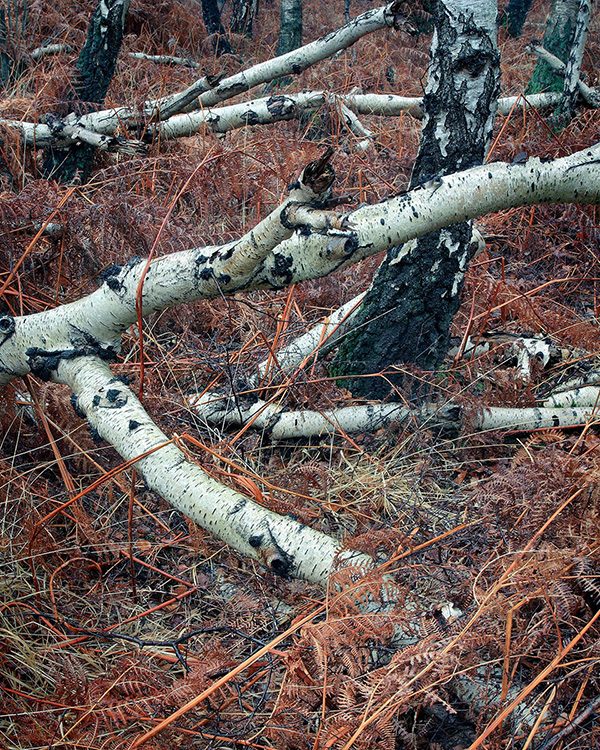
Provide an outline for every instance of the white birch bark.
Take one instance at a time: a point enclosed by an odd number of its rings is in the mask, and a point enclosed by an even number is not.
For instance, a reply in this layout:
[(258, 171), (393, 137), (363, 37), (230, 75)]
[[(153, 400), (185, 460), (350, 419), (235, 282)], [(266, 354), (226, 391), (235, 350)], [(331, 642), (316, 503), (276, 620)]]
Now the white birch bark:
[[(321, 277), (363, 258), (443, 226), (507, 208), (543, 202), (600, 203), (600, 146), (595, 146), (570, 156), (544, 163), (531, 157), (525, 164), (488, 164), (445, 177), (433, 184), (345, 214), (305, 207), (301, 201), (314, 200), (315, 192), (302, 184), (294, 189), (288, 201), (243, 238), (222, 246), (195, 249), (172, 254), (152, 262), (145, 279), (142, 297), (143, 316), (182, 303), (243, 290), (280, 288), (302, 280)], [(115, 270), (99, 290), (81, 299), (53, 310), (24, 317), (0, 316), (0, 385), (31, 371), (44, 375), (57, 358), (89, 354), (111, 357), (118, 351), (121, 334), (136, 321), (136, 297), (145, 262), (135, 260)], [(304, 227), (290, 237), (294, 226)]]
[(412, 417), (417, 414), (399, 403), (359, 405), (320, 411), (307, 410), (297, 411), (288, 411), (279, 405), (258, 399), (252, 404), (245, 406), (240, 403), (240, 398), (235, 399), (231, 396), (223, 398), (222, 394), (214, 391), (208, 391), (203, 394), (187, 396), (187, 403), (209, 424), (224, 427), (237, 427), (251, 423), (254, 430), (260, 431), (274, 441), (314, 437), (335, 434), (374, 431), (393, 422), (400, 422)]
[(544, 407), (520, 408), (486, 407), (474, 424), (474, 429), (483, 431), (494, 430), (515, 430), (524, 431), (553, 428), (568, 427), (600, 421), (600, 411), (592, 407), (579, 407), (573, 408), (565, 407), (548, 408)]
[(213, 480), (198, 466), (187, 459), (183, 451), (156, 426), (130, 388), (114, 377), (107, 364), (94, 356), (67, 360), (63, 359), (58, 366), (55, 379), (68, 385), (75, 395), (77, 408), (85, 414), (90, 425), (128, 461), (153, 450), (135, 463), (135, 468), (150, 488), (158, 493), (168, 502), (215, 536), (244, 554), (259, 561), (275, 574), (296, 577), (326, 586), (331, 568), (337, 559), (371, 567), (373, 563), (368, 556), (343, 550), (340, 542), (308, 527), (287, 516), (283, 517), (264, 508), (243, 495)]
[[(565, 75), (566, 71), (566, 65), (560, 59), (544, 48), (539, 45), (531, 44), (527, 46), (527, 50), (534, 54), (540, 59), (545, 61), (551, 67), (560, 74)], [(600, 107), (600, 93), (596, 90), (590, 87), (577, 77), (577, 88), (583, 99), (590, 107), (595, 108)]]
[(564, 86), (563, 91), (564, 101), (561, 107), (567, 112), (571, 112), (574, 108), (576, 102), (582, 61), (587, 37), (591, 11), (591, 0), (580, 0), (579, 8), (577, 16), (572, 46), (570, 51), (565, 70)]
[(570, 156), (544, 163), (533, 157), (524, 164), (491, 163), (450, 175), (419, 188), (371, 206), (364, 206), (345, 215), (348, 231), (325, 230), (332, 215), (301, 208), (290, 209), (288, 220), (313, 229), (313, 233), (296, 233), (269, 255), (257, 270), (248, 288), (278, 288), (310, 278), (321, 277), (380, 251), (405, 242), (433, 230), (510, 207), (545, 202), (574, 202), (595, 204), (600, 200), (600, 144)]
[(202, 64), (188, 58), (183, 58), (178, 56), (160, 55), (154, 55), (141, 52), (130, 52), (129, 56), (133, 59), (145, 60), (159, 64), (170, 65), (179, 65), (196, 69), (202, 69)]
[(363, 292), (340, 307), (326, 320), (311, 327), (306, 333), (292, 341), (277, 352), (274, 358), (269, 358), (260, 363), (257, 368), (257, 376), (251, 379), (251, 384), (256, 385), (270, 371), (274, 371), (278, 375), (283, 375), (287, 372), (304, 367), (312, 362), (317, 355), (323, 355), (332, 349), (343, 335), (346, 329), (345, 324), (351, 320), (352, 315), (358, 308), (364, 296)]
[[(201, 394), (187, 396), (187, 402), (207, 424), (225, 428), (249, 425), (274, 441), (316, 437), (327, 435), (374, 431), (392, 424), (411, 420), (417, 425), (452, 424), (460, 427), (462, 422), (462, 411), (459, 405), (450, 402), (441, 405), (427, 404), (418, 409), (411, 409), (399, 403), (380, 403), (342, 407), (320, 411), (306, 410), (289, 412), (279, 405), (258, 399), (254, 403), (243, 405), (243, 397), (224, 396), (215, 390)], [(572, 427), (600, 421), (599, 389), (595, 388), (595, 400), (588, 405), (572, 406), (567, 399), (557, 399), (558, 404), (553, 406), (524, 408), (485, 407), (469, 419), (470, 429), (479, 432), (499, 430), (528, 431), (539, 429)], [(585, 395), (587, 401), (591, 401), (592, 393)]]
[[(357, 135), (371, 138), (372, 134), (350, 116), (349, 109), (363, 115), (398, 116), (405, 113), (420, 119), (423, 115), (421, 97), (403, 97), (390, 94), (362, 94), (334, 95), (324, 91), (304, 91), (297, 94), (278, 94), (232, 105), (193, 110), (147, 126), (147, 133), (164, 139), (190, 136), (207, 131), (225, 133), (241, 127), (268, 124), (298, 117), (301, 113), (318, 109), (334, 98), (344, 104), (344, 112)], [(62, 130), (53, 129), (48, 124), (6, 119), (0, 119), (0, 125), (18, 130), (24, 143), (30, 147), (43, 148), (48, 146), (65, 147), (85, 140), (85, 134), (94, 133), (100, 147), (109, 150), (115, 146), (117, 139), (111, 137), (120, 121), (123, 126), (135, 126), (138, 115), (126, 107), (91, 113), (78, 117), (69, 114), (62, 122)], [(516, 105), (529, 106), (539, 110), (553, 108), (560, 103), (562, 96), (559, 91), (526, 96), (503, 97), (498, 100), (498, 113), (507, 116)], [(120, 148), (144, 146), (138, 141), (121, 138), (117, 140)]]
[[(350, 46), (365, 35), (387, 27), (394, 27), (399, 23), (398, 4), (396, 0), (384, 6), (370, 10), (354, 19), (340, 28), (320, 38), (286, 54), (258, 64), (216, 82), (212, 76), (203, 76), (181, 92), (161, 99), (145, 102), (143, 114), (144, 120), (165, 120), (187, 108), (204, 110), (257, 86), (269, 82), (278, 77), (296, 74)], [(139, 120), (139, 109), (132, 107), (120, 107), (88, 114), (79, 118), (72, 114), (64, 119), (64, 125), (77, 126), (105, 135), (113, 135), (119, 127), (136, 127)], [(49, 128), (43, 123), (24, 123), (8, 119), (0, 122), (6, 126), (19, 129), (24, 142), (35, 147), (43, 147), (57, 143)]]
[(385, 6), (368, 11), (353, 19), (342, 27), (310, 43), (221, 80), (216, 86), (211, 86), (207, 78), (199, 79), (184, 91), (177, 95), (160, 100), (157, 104), (162, 119), (182, 110), (197, 99), (202, 107), (210, 107), (259, 85), (267, 83), (277, 78), (299, 73), (321, 60), (328, 58), (340, 51), (349, 47), (365, 35), (384, 28), (396, 26), (399, 20), (398, 14), (400, 3), (394, 1)]
[(558, 407), (595, 407), (596, 409), (600, 407), (600, 388), (590, 385), (558, 392), (553, 394), (543, 401), (542, 406), (547, 408)]

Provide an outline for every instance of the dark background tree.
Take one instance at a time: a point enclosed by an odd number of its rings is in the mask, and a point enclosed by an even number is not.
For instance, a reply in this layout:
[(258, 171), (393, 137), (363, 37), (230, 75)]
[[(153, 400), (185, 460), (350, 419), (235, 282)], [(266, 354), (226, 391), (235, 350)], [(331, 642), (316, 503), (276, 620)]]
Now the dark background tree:
[(213, 36), (213, 45), (215, 53), (217, 57), (222, 54), (231, 53), (233, 50), (227, 38), (226, 33), (221, 21), (221, 14), (217, 0), (201, 0), (203, 19), (207, 33)]
[[(77, 75), (71, 92), (62, 104), (61, 114), (75, 113), (82, 114), (98, 108), (103, 103), (114, 74), (122, 44), (126, 17), (129, 7), (129, 0), (100, 0), (90, 21), (86, 43), (76, 61)], [(44, 176), (63, 182), (86, 182), (92, 171), (95, 152), (95, 148), (88, 144), (82, 144), (65, 150), (57, 149), (48, 149), (44, 159), (43, 170)]]

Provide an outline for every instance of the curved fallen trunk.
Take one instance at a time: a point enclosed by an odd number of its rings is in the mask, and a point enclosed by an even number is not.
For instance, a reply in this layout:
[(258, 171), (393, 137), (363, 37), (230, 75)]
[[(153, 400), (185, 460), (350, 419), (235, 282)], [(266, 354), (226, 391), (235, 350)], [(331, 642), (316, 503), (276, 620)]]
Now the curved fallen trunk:
[[(72, 386), (78, 405), (95, 427), (124, 455), (132, 457), (164, 443), (166, 437), (153, 425), (132, 394), (111, 380), (110, 370), (102, 362), (116, 357), (123, 332), (137, 321), (136, 302), (141, 289), (142, 315), (194, 300), (230, 294), (242, 289), (277, 288), (301, 279), (321, 276), (394, 244), (400, 244), (433, 228), (498, 209), (544, 201), (600, 202), (600, 147), (596, 147), (546, 164), (534, 158), (522, 165), (491, 164), (446, 177), (432, 185), (346, 214), (321, 210), (318, 201), (326, 196), (334, 175), (326, 163), (332, 152), (307, 166), (285, 202), (241, 239), (219, 247), (196, 249), (173, 254), (149, 263), (136, 259), (122, 267), (108, 268), (104, 286), (86, 297), (53, 310), (24, 317), (0, 316), (0, 385), (28, 372)], [(340, 548), (336, 540), (314, 542), (323, 565), (315, 566), (312, 552), (304, 548), (313, 535), (285, 522), (280, 530), (269, 515), (266, 522), (251, 519), (233, 534), (226, 524), (221, 534), (245, 553), (267, 561), (272, 569), (322, 582)], [(196, 467), (191, 474), (182, 468), (174, 498), (168, 484), (158, 484), (159, 468), (147, 469), (151, 482), (175, 504), (183, 497), (186, 511), (213, 530), (213, 508), (232, 492), (204, 482), (204, 473)], [(171, 447), (162, 449), (154, 459), (143, 458), (151, 468), (158, 463), (163, 450), (167, 466), (162, 475), (167, 476), (186, 458)], [(194, 510), (190, 497), (203, 496), (210, 510)], [(225, 519), (237, 502), (247, 505), (247, 498), (236, 494), (238, 500), (229, 499)], [(254, 548), (251, 540), (262, 535), (260, 543)], [(202, 489), (194, 491), (191, 486), (197, 481)]]

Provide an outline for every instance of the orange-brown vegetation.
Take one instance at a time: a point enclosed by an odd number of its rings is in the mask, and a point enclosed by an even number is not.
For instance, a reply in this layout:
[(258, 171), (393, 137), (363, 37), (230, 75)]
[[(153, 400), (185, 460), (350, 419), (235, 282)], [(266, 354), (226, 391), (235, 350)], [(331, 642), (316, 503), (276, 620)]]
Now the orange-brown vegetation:
[[(146, 320), (144, 404), (165, 431), (175, 434), (207, 472), (268, 505), (375, 555), (395, 583), (400, 602), (391, 611), (366, 613), (360, 602), (381, 597), (381, 572), (361, 580), (341, 570), (330, 590), (276, 578), (219, 543), (145, 489), (109, 446), (95, 443), (85, 423), (73, 413), (66, 388), (28, 378), (5, 389), (1, 398), (0, 747), (107, 750), (128, 748), (180, 708), (188, 707), (143, 746), (157, 749), (187, 747), (298, 749), (599, 747), (600, 635), (600, 548), (599, 435), (593, 423), (568, 432), (449, 435), (408, 424), (373, 435), (345, 436), (302, 444), (270, 445), (249, 430), (225, 436), (202, 425), (183, 403), (186, 392), (233, 381), (266, 356), (275, 337), (280, 345), (368, 286), (379, 259), (372, 258), (347, 271), (275, 293), (255, 293), (179, 307)], [(69, 188), (39, 178), (39, 152), (24, 151), (14, 132), (3, 129), (0, 140), (0, 282), (5, 289), (1, 310), (24, 314), (48, 309), (95, 289), (108, 265), (147, 255), (159, 232), (158, 254), (237, 238), (278, 203), (290, 179), (329, 142), (335, 146), (336, 190), (368, 203), (405, 188), (419, 138), (419, 123), (409, 118), (364, 118), (379, 146), (362, 154), (332, 112), (325, 109), (302, 120), (153, 144), (149, 157), (100, 155), (90, 183), (76, 188), (52, 219), (66, 229), (59, 237), (37, 236), (31, 225), (50, 218)], [(467, 407), (534, 404), (554, 383), (598, 367), (600, 264), (596, 207), (542, 206), (485, 217), (487, 248), (470, 267), (454, 334), (476, 337), (491, 331), (543, 334), (568, 353), (568, 359), (522, 383), (502, 351), (452, 364), (439, 373), (417, 373), (444, 397), (460, 398)], [(183, 89), (197, 71), (128, 58), (129, 51), (190, 56), (212, 73), (231, 72), (275, 54), (280, 9), (270, 0), (260, 6), (253, 39), (234, 38), (235, 55), (214, 59), (196, 0), (132, 0), (122, 57), (105, 105), (136, 104)], [(429, 40), (384, 30), (296, 78), (289, 87), (422, 94)], [(491, 160), (511, 160), (520, 152), (554, 158), (599, 140), (599, 112), (580, 110), (570, 126), (556, 134), (537, 112), (521, 108), (509, 119), (499, 118)], [(1, 115), (32, 121), (57, 111), (74, 70), (75, 52), (32, 60), (1, 102)], [(18, 44), (22, 56), (51, 36), (77, 50), (82, 46), (94, 2), (31, 4), (40, 17)], [(519, 40), (500, 34), (504, 95), (522, 92), (535, 63), (523, 52), (526, 39), (541, 38), (548, 2), (536, 2)], [(349, 402), (322, 362), (292, 378), (283, 396), (295, 407), (325, 408)], [(305, 41), (343, 24), (343, 4), (305, 0)], [(140, 367), (138, 331), (130, 331), (114, 371), (137, 382)], [(583, 70), (592, 86), (600, 47), (597, 20), (590, 34)], [(397, 626), (409, 631), (416, 618), (427, 637), (398, 649), (390, 644)], [(465, 614), (448, 627), (438, 615), (442, 602), (451, 602)], [(460, 696), (456, 675), (473, 678), (471, 697)], [(537, 725), (514, 724), (527, 705)], [(364, 12), (371, 4), (356, 0), (352, 12)]]

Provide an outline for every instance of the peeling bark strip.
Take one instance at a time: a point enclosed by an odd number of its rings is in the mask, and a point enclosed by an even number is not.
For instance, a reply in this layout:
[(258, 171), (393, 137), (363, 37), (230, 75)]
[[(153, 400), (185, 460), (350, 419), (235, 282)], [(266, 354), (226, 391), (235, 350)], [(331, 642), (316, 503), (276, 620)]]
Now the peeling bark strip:
[[(402, 195), (343, 214), (306, 207), (303, 203), (315, 201), (313, 188), (299, 180), (286, 202), (242, 238), (221, 246), (192, 249), (154, 260), (145, 279), (142, 296), (143, 316), (182, 303), (250, 289), (278, 289), (296, 282), (319, 277), (438, 228), (516, 206), (555, 202), (600, 203), (600, 145), (548, 163), (532, 157), (524, 164), (488, 164), (442, 178), (431, 187), (421, 187)], [(135, 258), (126, 264), (105, 269), (105, 283), (95, 292), (75, 302), (45, 312), (23, 317), (0, 316), (0, 323), (6, 321), (7, 331), (0, 326), (0, 385), (40, 367), (40, 361), (94, 354), (108, 359), (118, 351), (122, 333), (137, 320), (136, 295), (145, 262)], [(347, 227), (327, 229), (332, 223)], [(237, 272), (236, 261), (239, 257), (241, 271)], [(293, 232), (296, 226), (303, 226), (303, 231)]]
[[(448, 351), (450, 324), (459, 306), (459, 295), (471, 254), (472, 226), (462, 222), (423, 236), (409, 246), (392, 248), (382, 263), (355, 319), (356, 329), (348, 334), (338, 353), (332, 369), (334, 375), (349, 376), (343, 383), (356, 395), (378, 398), (386, 394), (405, 377), (389, 375), (384, 378), (354, 378), (350, 376), (378, 373), (396, 363), (413, 363), (426, 370), (438, 368)], [(483, 163), (492, 132), (499, 89), (499, 56), (496, 39), (496, 4), (492, 2), (473, 3), (468, 0), (438, 0), (434, 5), (435, 26), (424, 104), (425, 116), (418, 154), (411, 179), (412, 188), (445, 175)]]

